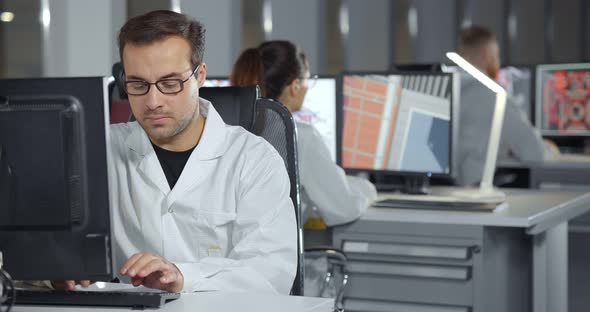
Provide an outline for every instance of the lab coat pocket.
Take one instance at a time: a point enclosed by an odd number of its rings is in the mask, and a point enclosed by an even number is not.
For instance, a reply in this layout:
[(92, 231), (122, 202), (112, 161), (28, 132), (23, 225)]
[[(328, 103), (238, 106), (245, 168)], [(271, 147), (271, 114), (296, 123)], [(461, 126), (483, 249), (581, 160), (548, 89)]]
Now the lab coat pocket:
[(199, 258), (202, 259), (206, 257), (226, 257), (230, 248), (231, 240), (231, 232), (233, 228), (233, 224), (236, 218), (236, 214), (211, 212), (205, 211), (195, 213), (198, 234), (197, 239), (197, 246), (199, 253)]

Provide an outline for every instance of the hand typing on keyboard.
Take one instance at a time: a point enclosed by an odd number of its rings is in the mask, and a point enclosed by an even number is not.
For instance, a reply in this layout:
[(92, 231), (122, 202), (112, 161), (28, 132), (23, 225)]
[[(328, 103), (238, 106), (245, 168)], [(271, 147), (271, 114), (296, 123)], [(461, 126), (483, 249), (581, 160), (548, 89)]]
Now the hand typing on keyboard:
[(120, 273), (130, 277), (134, 286), (142, 285), (146, 287), (160, 289), (170, 292), (180, 292), (184, 284), (184, 277), (178, 268), (172, 263), (158, 255), (150, 253), (139, 253), (130, 257), (120, 269)]
[(72, 280), (66, 280), (64, 281), (52, 281), (51, 283), (54, 288), (60, 290), (75, 290), (75, 286), (78, 284), (85, 288), (89, 286), (91, 283), (91, 281), (87, 280), (76, 281)]

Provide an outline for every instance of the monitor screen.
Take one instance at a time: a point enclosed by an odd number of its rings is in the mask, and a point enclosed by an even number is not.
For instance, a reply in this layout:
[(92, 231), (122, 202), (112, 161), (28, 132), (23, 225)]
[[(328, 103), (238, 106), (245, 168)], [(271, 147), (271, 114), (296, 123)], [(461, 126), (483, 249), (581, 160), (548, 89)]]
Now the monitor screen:
[(500, 69), (498, 73), (497, 80), (500, 85), (504, 87), (517, 107), (522, 110), (531, 121), (533, 120), (532, 104), (533, 74), (531, 67), (523, 66), (508, 66)]
[(0, 80), (0, 122), (0, 251), (3, 257), (4, 269), (16, 280), (61, 280), (68, 279), (109, 280), (113, 277), (107, 163), (108, 87), (109, 79), (101, 77), (81, 78), (11, 79)]
[(584, 64), (566, 64), (540, 65), (537, 67), (536, 86), (536, 125), (541, 130), (544, 135), (577, 135), (590, 136), (590, 63)]
[(344, 168), (353, 169), (409, 173), (451, 175), (452, 107), (452, 74), (425, 73), (421, 74), (345, 74), (342, 78), (342, 98), (343, 108), (341, 125), (341, 163)]
[(222, 87), (231, 86), (230, 80), (226, 77), (207, 77), (207, 78), (204, 83), (203, 87)]
[(305, 96), (303, 104), (301, 109), (293, 114), (295, 120), (313, 125), (318, 130), (330, 152), (333, 161), (336, 161), (336, 78), (331, 78), (318, 78), (313, 86), (309, 88)]

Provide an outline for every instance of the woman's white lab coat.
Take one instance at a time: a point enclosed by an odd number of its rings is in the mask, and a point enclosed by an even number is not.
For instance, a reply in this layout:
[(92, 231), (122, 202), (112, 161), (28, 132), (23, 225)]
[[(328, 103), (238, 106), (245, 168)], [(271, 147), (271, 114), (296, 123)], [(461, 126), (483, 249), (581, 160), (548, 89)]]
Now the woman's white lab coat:
[(207, 117), (203, 133), (198, 145), (192, 153), (174, 188), (170, 189), (157, 157), (145, 132), (137, 122), (113, 125), (110, 129), (110, 181), (115, 263), (116, 271), (135, 252), (153, 252), (176, 264), (184, 276), (184, 291), (209, 290), (244, 291), (258, 291), (288, 294), (295, 276), (297, 261), (297, 232), (293, 206), (289, 196), (290, 185), (283, 161), (270, 144), (239, 127), (227, 126), (209, 102), (200, 99), (201, 114)]
[(346, 175), (343, 169), (334, 163), (330, 156), (330, 152), (316, 129), (310, 124), (297, 122), (298, 152), (302, 209), (303, 219), (305, 222), (311, 211), (312, 207), (316, 207), (318, 213), (328, 227), (353, 221), (364, 213), (371, 202), (375, 200), (377, 196), (375, 186), (365, 179)]

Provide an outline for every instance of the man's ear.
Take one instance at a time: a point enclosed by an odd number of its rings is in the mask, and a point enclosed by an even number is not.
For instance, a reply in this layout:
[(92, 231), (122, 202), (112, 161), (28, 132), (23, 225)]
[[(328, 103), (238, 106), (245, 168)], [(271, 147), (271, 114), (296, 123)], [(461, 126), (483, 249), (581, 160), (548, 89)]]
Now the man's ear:
[(207, 69), (206, 63), (203, 62), (199, 67), (198, 71), (195, 74), (197, 75), (197, 79), (198, 87), (201, 88), (204, 84), (206, 79)]
[(291, 84), (287, 87), (289, 87), (290, 93), (291, 96), (294, 97), (297, 95), (301, 88), (301, 81), (300, 79), (296, 79), (291, 82)]

